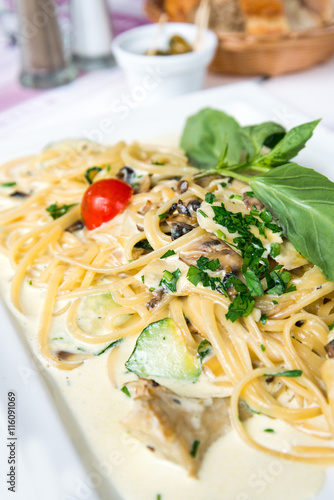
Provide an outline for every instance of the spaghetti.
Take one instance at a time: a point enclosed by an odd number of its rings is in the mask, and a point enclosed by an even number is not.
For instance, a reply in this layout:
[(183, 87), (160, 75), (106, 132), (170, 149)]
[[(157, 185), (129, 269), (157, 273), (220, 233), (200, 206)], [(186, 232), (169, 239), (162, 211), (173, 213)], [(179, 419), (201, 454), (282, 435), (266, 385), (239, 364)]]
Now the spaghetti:
[[(213, 221), (209, 211), (223, 201), (230, 212), (247, 214), (249, 210), (245, 201), (249, 187), (244, 183), (216, 176), (196, 181), (197, 170), (189, 165), (183, 152), (179, 149), (121, 142), (112, 147), (104, 147), (84, 141), (69, 141), (50, 146), (38, 155), (9, 162), (2, 167), (0, 248), (12, 266), (11, 300), (17, 309), (22, 309), (20, 295), (24, 286), (39, 290), (45, 296), (38, 336), (41, 354), (60, 370), (73, 370), (120, 339), (137, 335), (152, 322), (168, 317), (173, 319), (188, 350), (195, 355), (201, 341), (208, 340), (213, 350), (211, 357), (203, 360), (202, 369), (223, 398), (231, 395), (232, 426), (249, 445), (279, 457), (309, 463), (334, 464), (334, 405), (332, 360), (328, 359), (325, 347), (333, 337), (329, 329), (334, 321), (334, 283), (327, 281), (319, 269), (304, 259), (288, 246), (283, 266), (290, 270), (288, 293), (265, 294), (256, 298), (253, 310), (232, 322), (226, 316), (236, 290), (232, 285), (224, 294), (218, 286), (205, 286), (203, 279), (196, 283), (188, 279), (190, 268), (204, 256), (225, 256), (226, 262), (219, 259), (219, 268), (207, 272), (211, 284), (237, 274), (240, 255), (229, 245), (229, 235)], [(93, 231), (88, 231), (82, 224), (80, 214), (81, 199), (88, 186), (85, 172), (98, 165), (93, 182), (131, 173), (131, 183), (135, 191), (130, 204), (121, 214)], [(257, 443), (247, 433), (238, 413), (239, 399), (245, 400), (253, 412), (284, 420), (299, 430), (323, 441), (323, 446), (292, 446), (288, 452), (279, 452)], [(50, 335), (50, 326), (56, 317), (64, 317), (70, 342), (66, 353)], [(93, 297), (107, 301), (107, 307), (92, 320), (84, 317)], [(180, 272), (175, 293), (160, 284), (163, 272), (174, 273), (177, 267)], [(117, 345), (110, 352), (109, 375), (115, 385), (114, 363), (118, 352)], [(49, 209), (51, 205), (67, 208), (61, 216), (52, 220)], [(270, 231), (266, 233), (270, 241), (289, 244)], [(281, 262), (278, 256), (270, 261), (272, 268)], [(215, 253), (215, 248), (224, 243), (225, 249)], [(208, 193), (213, 195), (211, 206), (206, 200)], [(77, 346), (85, 346), (84, 353), (77, 353)], [(169, 251), (172, 259), (163, 258)]]

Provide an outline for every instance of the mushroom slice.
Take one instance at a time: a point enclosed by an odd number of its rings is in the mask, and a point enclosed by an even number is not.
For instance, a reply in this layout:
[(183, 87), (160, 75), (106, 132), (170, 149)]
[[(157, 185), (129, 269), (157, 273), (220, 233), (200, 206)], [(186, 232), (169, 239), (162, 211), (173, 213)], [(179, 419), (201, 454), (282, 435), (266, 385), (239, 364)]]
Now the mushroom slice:
[(220, 269), (224, 269), (228, 272), (232, 271), (235, 275), (240, 271), (243, 261), (242, 257), (237, 253), (227, 244), (223, 240), (216, 238), (210, 234), (207, 234), (197, 239), (194, 243), (192, 243), (183, 249), (179, 254), (180, 259), (188, 265), (197, 265), (197, 260), (202, 256), (206, 257), (212, 260), (218, 259), (221, 265)]
[(134, 403), (133, 411), (122, 421), (122, 425), (135, 437), (146, 444), (148, 449), (166, 459), (184, 467), (188, 472), (190, 476), (196, 476), (203, 460), (205, 454), (208, 449), (218, 437), (230, 431), (231, 427), (229, 409), (230, 398), (209, 398), (203, 399), (180, 397), (175, 393), (151, 380), (141, 379), (126, 384)]
[(173, 241), (186, 234), (198, 226), (196, 218), (187, 217), (183, 215), (174, 215), (169, 217), (166, 221), (171, 230), (171, 237)]
[(249, 196), (249, 194), (245, 193), (243, 193), (243, 201), (246, 207), (250, 210), (256, 209), (257, 210), (261, 211), (264, 209), (264, 205), (254, 196)]
[(67, 351), (58, 351), (56, 354), (57, 358), (61, 361), (68, 362), (68, 363), (80, 361), (83, 361), (92, 357), (92, 354), (88, 353), (84, 354), (79, 353), (75, 353)]
[(331, 340), (329, 343), (324, 346), (326, 352), (329, 358), (334, 358), (334, 340)]

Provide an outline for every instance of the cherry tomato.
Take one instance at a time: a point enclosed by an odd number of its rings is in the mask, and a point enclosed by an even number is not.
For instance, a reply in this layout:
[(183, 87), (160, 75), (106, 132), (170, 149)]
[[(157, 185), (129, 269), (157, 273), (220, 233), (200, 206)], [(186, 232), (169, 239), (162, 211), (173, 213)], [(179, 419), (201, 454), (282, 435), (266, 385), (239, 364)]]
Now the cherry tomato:
[(104, 179), (94, 183), (88, 188), (84, 194), (81, 205), (81, 210), (84, 223), (88, 230), (95, 229), (105, 222), (107, 222), (123, 211), (128, 204), (134, 191), (131, 186), (117, 179)]

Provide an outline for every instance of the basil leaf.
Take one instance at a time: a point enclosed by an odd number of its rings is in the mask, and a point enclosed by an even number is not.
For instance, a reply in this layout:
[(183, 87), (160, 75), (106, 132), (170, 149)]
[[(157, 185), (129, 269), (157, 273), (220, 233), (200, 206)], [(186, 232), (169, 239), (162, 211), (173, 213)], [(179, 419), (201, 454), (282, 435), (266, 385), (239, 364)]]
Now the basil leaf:
[(261, 284), (259, 279), (256, 275), (254, 271), (253, 271), (249, 269), (245, 271), (244, 275), (250, 294), (254, 297), (264, 296), (264, 292)]
[(311, 169), (294, 164), (286, 164), (262, 175), (250, 179), (250, 184), (256, 196), (278, 219), (286, 236), (300, 253), (314, 264), (320, 267), (326, 278), (334, 282), (334, 261), (332, 256), (334, 245), (334, 183), (321, 174)]
[(286, 135), (286, 130), (280, 125), (274, 122), (264, 122), (262, 124), (244, 127), (243, 128), (244, 133), (249, 137), (252, 143), (253, 149), (253, 156), (260, 153), (261, 149), (265, 145), (268, 147), (272, 148)]
[(252, 162), (254, 166), (264, 166), (275, 167), (286, 163), (293, 158), (304, 148), (307, 141), (312, 137), (314, 129), (319, 124), (320, 120), (306, 123), (296, 127), (287, 132), (283, 139), (268, 153), (259, 157)]
[(225, 166), (229, 166), (234, 165), (240, 162), (242, 154), (245, 149), (245, 136), (238, 122), (232, 117), (221, 111), (209, 108), (205, 108), (194, 115), (190, 116), (187, 120), (181, 139), (180, 145), (185, 151), (191, 163), (196, 167), (207, 169), (216, 167), (223, 154), (224, 156), (223, 162)]

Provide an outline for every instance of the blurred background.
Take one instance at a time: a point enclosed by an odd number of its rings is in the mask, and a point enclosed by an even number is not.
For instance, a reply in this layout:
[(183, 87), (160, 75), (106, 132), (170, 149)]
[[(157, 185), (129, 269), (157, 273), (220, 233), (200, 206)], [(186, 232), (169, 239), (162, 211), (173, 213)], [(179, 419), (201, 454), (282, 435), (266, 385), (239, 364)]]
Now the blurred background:
[[(65, 122), (110, 113), (115, 100), (126, 100), (126, 91), (131, 92), (127, 71), (118, 58), (117, 65), (109, 45), (113, 38), (137, 27), (164, 20), (194, 22), (199, 0), (0, 0), (0, 140), (21, 131), (34, 131), (41, 127), (52, 126)], [(334, 101), (332, 97), (334, 85), (334, 31), (333, 0), (264, 0), (275, 14), (273, 19), (254, 18), (248, 8), (257, 4), (248, 0), (202, 0), (210, 5), (209, 27), (213, 29), (218, 37), (217, 51), (204, 80), (204, 89), (246, 80), (254, 80), (274, 95), (313, 118), (323, 117), (323, 123), (334, 130)], [(45, 29), (43, 18), (46, 14), (51, 21)], [(170, 96), (168, 92), (160, 95), (160, 100)], [(150, 105), (145, 99), (138, 106)], [(40, 30), (35, 37), (35, 28)]]

